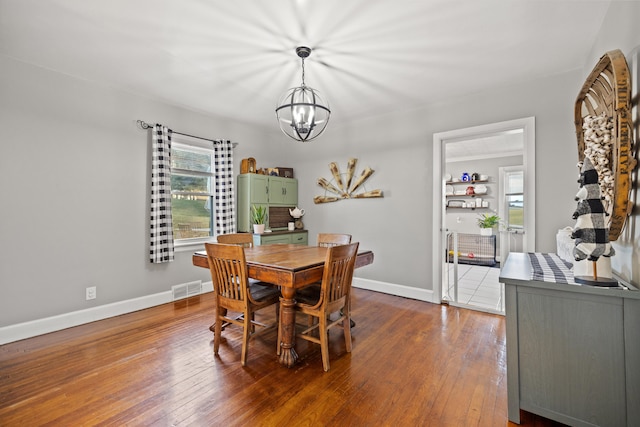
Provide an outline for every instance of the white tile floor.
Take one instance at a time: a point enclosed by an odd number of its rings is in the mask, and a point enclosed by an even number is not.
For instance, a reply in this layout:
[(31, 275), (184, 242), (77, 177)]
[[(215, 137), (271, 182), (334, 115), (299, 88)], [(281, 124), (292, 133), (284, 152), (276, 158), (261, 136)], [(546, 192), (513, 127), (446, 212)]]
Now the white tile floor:
[[(478, 266), (465, 264), (459, 264), (458, 269), (458, 303), (472, 307), (476, 307), (481, 310), (504, 313), (504, 285), (498, 282), (498, 278), (500, 273), (500, 269), (495, 267)], [(453, 264), (447, 264), (449, 269), (449, 292), (450, 298), (452, 301), (454, 296), (453, 281)]]

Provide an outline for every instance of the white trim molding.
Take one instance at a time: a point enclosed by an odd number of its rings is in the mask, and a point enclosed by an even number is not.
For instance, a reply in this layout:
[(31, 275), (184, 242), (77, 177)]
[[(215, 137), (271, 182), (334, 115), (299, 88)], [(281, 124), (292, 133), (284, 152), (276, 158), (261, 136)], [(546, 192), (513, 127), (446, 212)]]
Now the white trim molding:
[[(76, 311), (8, 326), (0, 328), (0, 345), (49, 333), (92, 322), (109, 318), (160, 305), (173, 302), (171, 290), (164, 292)], [(424, 289), (354, 277), (352, 282), (354, 287), (423, 301), (432, 302), (432, 291)], [(213, 291), (212, 281), (202, 283), (202, 294)]]
[(443, 172), (446, 166), (445, 146), (447, 142), (452, 142), (463, 139), (485, 138), (486, 137), (516, 130), (521, 130), (523, 135), (523, 167), (525, 183), (525, 227), (526, 233), (523, 237), (523, 249), (528, 252), (535, 252), (535, 116), (512, 120), (437, 133), (433, 134), (432, 148), (433, 156), (433, 196), (432, 249), (434, 255), (432, 261), (433, 303), (440, 303), (444, 273), (446, 228), (445, 219), (445, 183)]
[[(128, 300), (112, 303), (35, 320), (16, 324), (0, 328), (0, 345), (49, 333), (88, 323), (121, 315), (163, 304), (173, 302), (172, 290)], [(213, 292), (212, 282), (204, 282), (202, 286), (202, 293)]]
[(354, 277), (352, 280), (352, 286), (356, 288), (380, 292), (392, 295), (429, 302), (433, 302), (433, 291), (425, 289), (390, 283)]

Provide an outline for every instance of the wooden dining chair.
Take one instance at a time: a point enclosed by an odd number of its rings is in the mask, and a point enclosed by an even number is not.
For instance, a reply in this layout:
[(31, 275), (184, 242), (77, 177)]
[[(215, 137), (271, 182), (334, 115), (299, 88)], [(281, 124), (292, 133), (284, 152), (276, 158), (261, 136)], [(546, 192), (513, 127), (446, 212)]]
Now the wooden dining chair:
[[(248, 342), (251, 337), (275, 325), (268, 325), (255, 321), (254, 313), (258, 310), (275, 304), (278, 308), (280, 293), (278, 289), (266, 284), (249, 282), (244, 247), (237, 245), (204, 243), (209, 264), (215, 295), (214, 351), (217, 356), (219, 349), (223, 324), (235, 324), (243, 327), (243, 336), (241, 356), (241, 365), (246, 366), (248, 347)], [(241, 313), (238, 317), (229, 316), (228, 312)], [(278, 312), (276, 308), (276, 318), (278, 318)], [(257, 331), (256, 326), (263, 329)]]
[(227, 244), (231, 244), (240, 245), (244, 247), (253, 247), (253, 238), (252, 234), (248, 233), (232, 233), (228, 234), (218, 235), (216, 238), (218, 243)]
[[(320, 247), (333, 247), (333, 246), (350, 244), (352, 236), (348, 234), (330, 233), (319, 233), (317, 237), (317, 246)], [(322, 282), (317, 282), (303, 288), (299, 291), (303, 294), (307, 293), (316, 294), (318, 293)]]
[[(333, 233), (319, 233), (317, 237), (317, 246), (322, 247), (330, 247), (340, 245), (350, 244), (352, 237), (350, 234)], [(299, 291), (302, 296), (309, 298), (309, 296), (318, 295), (321, 283), (319, 282), (308, 286)], [(351, 327), (355, 327), (356, 325), (355, 321), (350, 319)]]
[[(351, 290), (351, 284), (359, 242), (347, 245), (332, 246), (328, 248), (324, 266), (321, 291), (315, 300), (308, 300), (302, 296), (297, 301), (295, 308), (296, 312), (304, 314), (317, 321), (296, 336), (308, 341), (320, 344), (324, 371), (328, 371), (330, 367), (329, 358), (329, 329), (337, 325), (341, 326), (344, 332), (346, 351), (351, 352), (352, 347), (351, 340), (350, 309), (349, 301)], [(281, 342), (281, 327), (279, 327), (278, 342)], [(337, 318), (332, 321), (330, 315), (338, 313)], [(317, 336), (312, 335), (313, 331), (317, 331)]]
[[(351, 243), (351, 235), (347, 234), (329, 233), (319, 233), (317, 237), (317, 246), (322, 247), (333, 247), (333, 246), (349, 244)], [(317, 294), (320, 290), (321, 282), (316, 282), (318, 283), (313, 283), (300, 289), (298, 292), (299, 295), (303, 295), (308, 297), (310, 295), (312, 296)]]
[[(230, 233), (216, 236), (217, 243), (239, 245), (245, 247), (253, 247), (253, 236), (249, 233)], [(213, 332), (215, 332), (215, 323), (208, 328)], [(249, 280), (249, 284), (259, 282), (255, 280), (250, 278)], [(224, 323), (221, 330), (224, 330), (228, 323)], [(239, 319), (243, 316), (239, 314), (238, 319)], [(227, 312), (223, 309), (223, 313)]]
[[(231, 234), (218, 235), (216, 238), (218, 243), (227, 244), (239, 245), (245, 248), (249, 248), (253, 247), (253, 239), (252, 234), (248, 233), (229, 233)], [(249, 283), (259, 282), (257, 280), (249, 278)], [(263, 281), (262, 284), (272, 286), (276, 286), (278, 285), (269, 284)]]

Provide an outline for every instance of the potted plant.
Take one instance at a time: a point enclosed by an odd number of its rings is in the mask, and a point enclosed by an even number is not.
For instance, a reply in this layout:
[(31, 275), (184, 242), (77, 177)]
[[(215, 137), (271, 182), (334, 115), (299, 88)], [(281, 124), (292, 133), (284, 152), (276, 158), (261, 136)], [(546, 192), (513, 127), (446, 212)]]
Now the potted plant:
[(267, 209), (265, 206), (260, 206), (252, 205), (251, 212), (251, 216), (253, 224), (254, 233), (258, 234), (262, 234), (265, 228), (265, 224), (268, 218)]
[(484, 213), (486, 214), (481, 214), (479, 218), (477, 219), (477, 223), (480, 228), (480, 234), (484, 236), (489, 236), (493, 234), (493, 228), (499, 224), (500, 220), (499, 216), (495, 214), (488, 214)]

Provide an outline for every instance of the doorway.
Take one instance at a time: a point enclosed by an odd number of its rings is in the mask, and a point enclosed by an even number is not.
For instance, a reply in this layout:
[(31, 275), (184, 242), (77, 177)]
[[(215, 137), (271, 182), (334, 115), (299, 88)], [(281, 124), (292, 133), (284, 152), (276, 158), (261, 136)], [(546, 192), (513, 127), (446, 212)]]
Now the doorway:
[[(510, 251), (535, 251), (535, 191), (535, 119), (531, 117), (433, 134), (433, 181), (434, 201), (441, 201), (433, 204), (433, 263), (434, 303), (444, 302), (483, 311), (502, 313), (504, 309), (500, 298), (503, 294), (498, 280), (500, 263), (504, 261)], [(476, 222), (481, 214), (494, 215), (509, 219), (506, 223), (511, 224), (519, 207), (521, 227), (506, 226), (495, 229), (492, 237), (482, 237)], [(516, 182), (517, 170), (521, 171), (521, 188), (505, 186), (506, 179)], [(498, 303), (494, 308), (487, 295), (494, 295)]]

